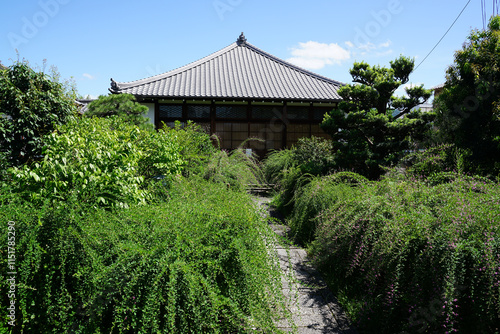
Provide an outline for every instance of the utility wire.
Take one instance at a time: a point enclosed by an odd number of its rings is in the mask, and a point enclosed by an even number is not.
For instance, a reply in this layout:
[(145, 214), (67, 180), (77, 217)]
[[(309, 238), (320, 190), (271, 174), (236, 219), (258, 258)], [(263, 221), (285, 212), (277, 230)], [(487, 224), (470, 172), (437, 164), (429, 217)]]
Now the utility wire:
[(415, 72), (430, 55), (437, 47), (445, 37), (452, 28), (456, 22), (457, 22), (460, 17), (472, 0), (469, 0), (460, 13), (455, 20), (451, 25), (449, 28), (437, 43), (432, 49), (426, 56), (419, 64), (414, 70)]
[(484, 1), (486, 0), (481, 0), (481, 16), (483, 27), (484, 30), (485, 28), (485, 16), (484, 11), (485, 13), (484, 6)]

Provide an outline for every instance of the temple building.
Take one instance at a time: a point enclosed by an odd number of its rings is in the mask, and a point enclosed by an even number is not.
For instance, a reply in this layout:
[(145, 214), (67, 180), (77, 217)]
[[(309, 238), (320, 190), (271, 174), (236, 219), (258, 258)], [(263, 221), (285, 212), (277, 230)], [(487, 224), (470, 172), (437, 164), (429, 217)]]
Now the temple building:
[(148, 116), (158, 129), (164, 125), (173, 126), (175, 120), (183, 122), (191, 120), (199, 124), (211, 134), (217, 135), (222, 149), (235, 149), (248, 138), (260, 138), (262, 141), (249, 141), (246, 145), (262, 157), (269, 150), (290, 147), (300, 138), (313, 136), (328, 137), (319, 127), (325, 113), (335, 107), (341, 99), (337, 92), (342, 83), (319, 75), (296, 66), (267, 53), (250, 44), (242, 33), (236, 42), (223, 49), (197, 61), (169, 72), (133, 82), (117, 82), (111, 79), (111, 93), (117, 94), (126, 93), (134, 95), (140, 103), (146, 105), (149, 109)]

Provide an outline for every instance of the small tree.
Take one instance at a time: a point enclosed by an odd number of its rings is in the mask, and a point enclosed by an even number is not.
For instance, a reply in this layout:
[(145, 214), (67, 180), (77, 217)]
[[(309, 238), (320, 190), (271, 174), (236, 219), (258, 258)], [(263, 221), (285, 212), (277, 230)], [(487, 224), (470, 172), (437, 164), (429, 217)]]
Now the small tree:
[(500, 168), (500, 52), (500, 16), (491, 18), (487, 30), (481, 31), (472, 31), (462, 49), (456, 52), (454, 64), (447, 69), (446, 76), (446, 82), (442, 94), (436, 99), (437, 125), (441, 140), (446, 143), (452, 143), (471, 154), (472, 161), (477, 167), (476, 171), (491, 172)]
[(0, 71), (0, 154), (4, 156), (6, 165), (20, 165), (40, 156), (43, 145), (43, 137), (53, 131), (57, 125), (65, 123), (77, 113), (74, 101), (62, 84), (55, 81), (45, 73), (35, 71), (25, 62), (18, 62), (8, 68)]
[(413, 110), (414, 107), (425, 102), (431, 96), (431, 91), (424, 89), (423, 85), (406, 88), (407, 97), (393, 97), (394, 92), (402, 85), (408, 82), (409, 76), (414, 68), (414, 60), (402, 56), (391, 62), (391, 68), (371, 66), (364, 62), (354, 64), (350, 72), (356, 84), (343, 86), (339, 90), (339, 95), (343, 98), (338, 107), (326, 115), (321, 125), (324, 131), (332, 136), (335, 153), (336, 163), (339, 168), (354, 170), (373, 179), (378, 178), (382, 172), (382, 166), (395, 163), (404, 151), (410, 147), (411, 139), (414, 141), (423, 139), (423, 134), (433, 114)]
[(106, 96), (101, 96), (96, 100), (91, 102), (88, 107), (88, 111), (84, 115), (88, 117), (96, 116), (99, 117), (107, 117), (116, 115), (120, 117), (124, 122), (128, 122), (136, 125), (142, 128), (153, 128), (153, 125), (149, 124), (149, 120), (145, 116), (148, 110), (148, 108), (136, 102), (136, 98), (130, 94), (114, 94)]

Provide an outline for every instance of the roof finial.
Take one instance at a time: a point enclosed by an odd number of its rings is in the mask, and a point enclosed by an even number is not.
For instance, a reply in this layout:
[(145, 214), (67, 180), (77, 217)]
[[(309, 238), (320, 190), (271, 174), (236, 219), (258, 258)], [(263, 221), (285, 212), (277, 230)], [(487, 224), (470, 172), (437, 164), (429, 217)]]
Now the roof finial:
[(114, 91), (118, 91), (119, 89), (118, 83), (114, 80), (113, 79), (112, 77), (111, 80), (111, 89)]
[(246, 43), (246, 39), (243, 32), (242, 32), (238, 39), (237, 40), (237, 44), (239, 45), (244, 44)]

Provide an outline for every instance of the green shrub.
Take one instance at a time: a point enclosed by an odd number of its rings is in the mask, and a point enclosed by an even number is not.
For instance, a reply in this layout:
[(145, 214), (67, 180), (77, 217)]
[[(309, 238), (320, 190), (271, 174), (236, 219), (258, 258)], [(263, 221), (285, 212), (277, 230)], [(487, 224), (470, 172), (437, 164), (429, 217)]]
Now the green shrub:
[(38, 160), (44, 145), (43, 137), (52, 132), (59, 125), (64, 124), (76, 116), (75, 96), (76, 94), (74, 89), (58, 82), (58, 73), (48, 74), (36, 71), (25, 61), (18, 61), (7, 69), (0, 71), (0, 169), (9, 166), (19, 166), (27, 162)]
[(310, 138), (300, 138), (296, 146), (290, 149), (274, 151), (267, 156), (262, 165), (267, 181), (274, 184), (278, 194), (275, 198), (274, 203), (283, 214), (288, 215), (293, 208), (294, 204), (295, 193), (298, 188), (308, 183), (313, 176), (324, 175), (331, 173), (334, 169), (334, 161), (331, 141), (321, 138), (314, 137)]
[(312, 136), (311, 138), (305, 137), (299, 139), (294, 151), (294, 159), (299, 164), (303, 174), (322, 175), (328, 174), (334, 166), (333, 144), (331, 140)]
[(88, 106), (88, 110), (85, 112), (84, 117), (110, 117), (115, 116), (119, 118), (122, 122), (134, 125), (144, 129), (153, 129), (154, 125), (150, 123), (147, 117), (148, 107), (144, 106), (137, 102), (135, 96), (131, 94), (111, 94), (106, 96), (102, 95), (97, 99), (91, 102)]
[(359, 174), (352, 172), (338, 172), (328, 176), (327, 179), (334, 183), (341, 184), (348, 184), (353, 186), (362, 184), (368, 182), (367, 178)]
[(120, 206), (125, 207), (130, 204), (145, 203), (149, 196), (143, 187), (145, 179), (160, 175), (168, 176), (179, 174), (185, 163), (181, 156), (181, 145), (175, 131), (154, 131), (142, 130), (132, 125), (121, 122), (119, 118), (111, 117), (106, 119), (86, 118), (70, 122), (45, 138), (44, 157), (40, 162), (12, 169), (13, 178), (19, 191), (32, 201), (40, 202), (45, 199), (64, 200), (73, 193), (79, 201), (97, 206)]
[(390, 180), (362, 184), (346, 190), (345, 185), (332, 186), (330, 180), (325, 178), (322, 183), (318, 180), (316, 184), (317, 190), (326, 192), (332, 199), (329, 207), (318, 214), (309, 224), (317, 224), (316, 234), (310, 250), (316, 265), (323, 271), (330, 285), (338, 295), (361, 330), (368, 333), (379, 333), (383, 327), (385, 333), (422, 333), (426, 332), (495, 333), (500, 315), (500, 275), (500, 251), (498, 218), (500, 214), (500, 194), (498, 185), (466, 178), (461, 178), (435, 186), (419, 181), (394, 182)]
[(294, 194), (293, 208), (289, 216), (288, 224), (291, 229), (291, 233), (297, 243), (306, 244), (313, 240), (315, 233), (317, 220), (316, 219), (317, 215), (329, 208), (339, 200), (349, 196), (352, 191), (350, 187), (367, 182), (367, 179), (361, 175), (350, 172), (341, 172), (323, 177), (315, 177), (308, 183), (298, 188)]
[(424, 150), (424, 151), (412, 153), (403, 158), (401, 162), (407, 169), (407, 173), (412, 176), (422, 178), (428, 177), (433, 174), (443, 172), (456, 172), (461, 174), (472, 171), (472, 169), (468, 162), (468, 158), (469, 154), (465, 151), (457, 148), (453, 145), (449, 144), (444, 144)]
[[(209, 136), (198, 124), (188, 121), (188, 123), (183, 126), (177, 121), (174, 128), (167, 130), (176, 132), (176, 137), (181, 147), (181, 155), (185, 163), (182, 173), (185, 176), (196, 174), (202, 174), (204, 171), (208, 161), (217, 151)], [(165, 124), (162, 129), (169, 129)]]
[[(251, 333), (256, 329), (268, 333), (280, 332), (273, 323), (285, 313), (281, 293), (281, 276), (277, 257), (268, 250), (276, 238), (258, 212), (249, 196), (200, 179), (190, 181), (180, 178), (169, 187), (169, 201), (153, 205), (134, 206), (127, 210), (89, 210), (73, 199), (55, 208), (51, 202), (38, 209), (25, 202), (12, 202), (0, 206), (0, 216), (3, 222), (12, 221), (16, 222), (16, 260), (17, 272), (16, 327), (26, 333)], [(4, 270), (0, 274), (1, 290), (7, 287), (6, 274)], [(0, 265), (6, 269), (7, 256), (1, 256)], [(5, 293), (0, 298), (4, 306), (9, 302)], [(6, 233), (1, 233), (0, 242), (6, 245)], [(2, 308), (0, 315), (4, 320), (8, 309)]]

